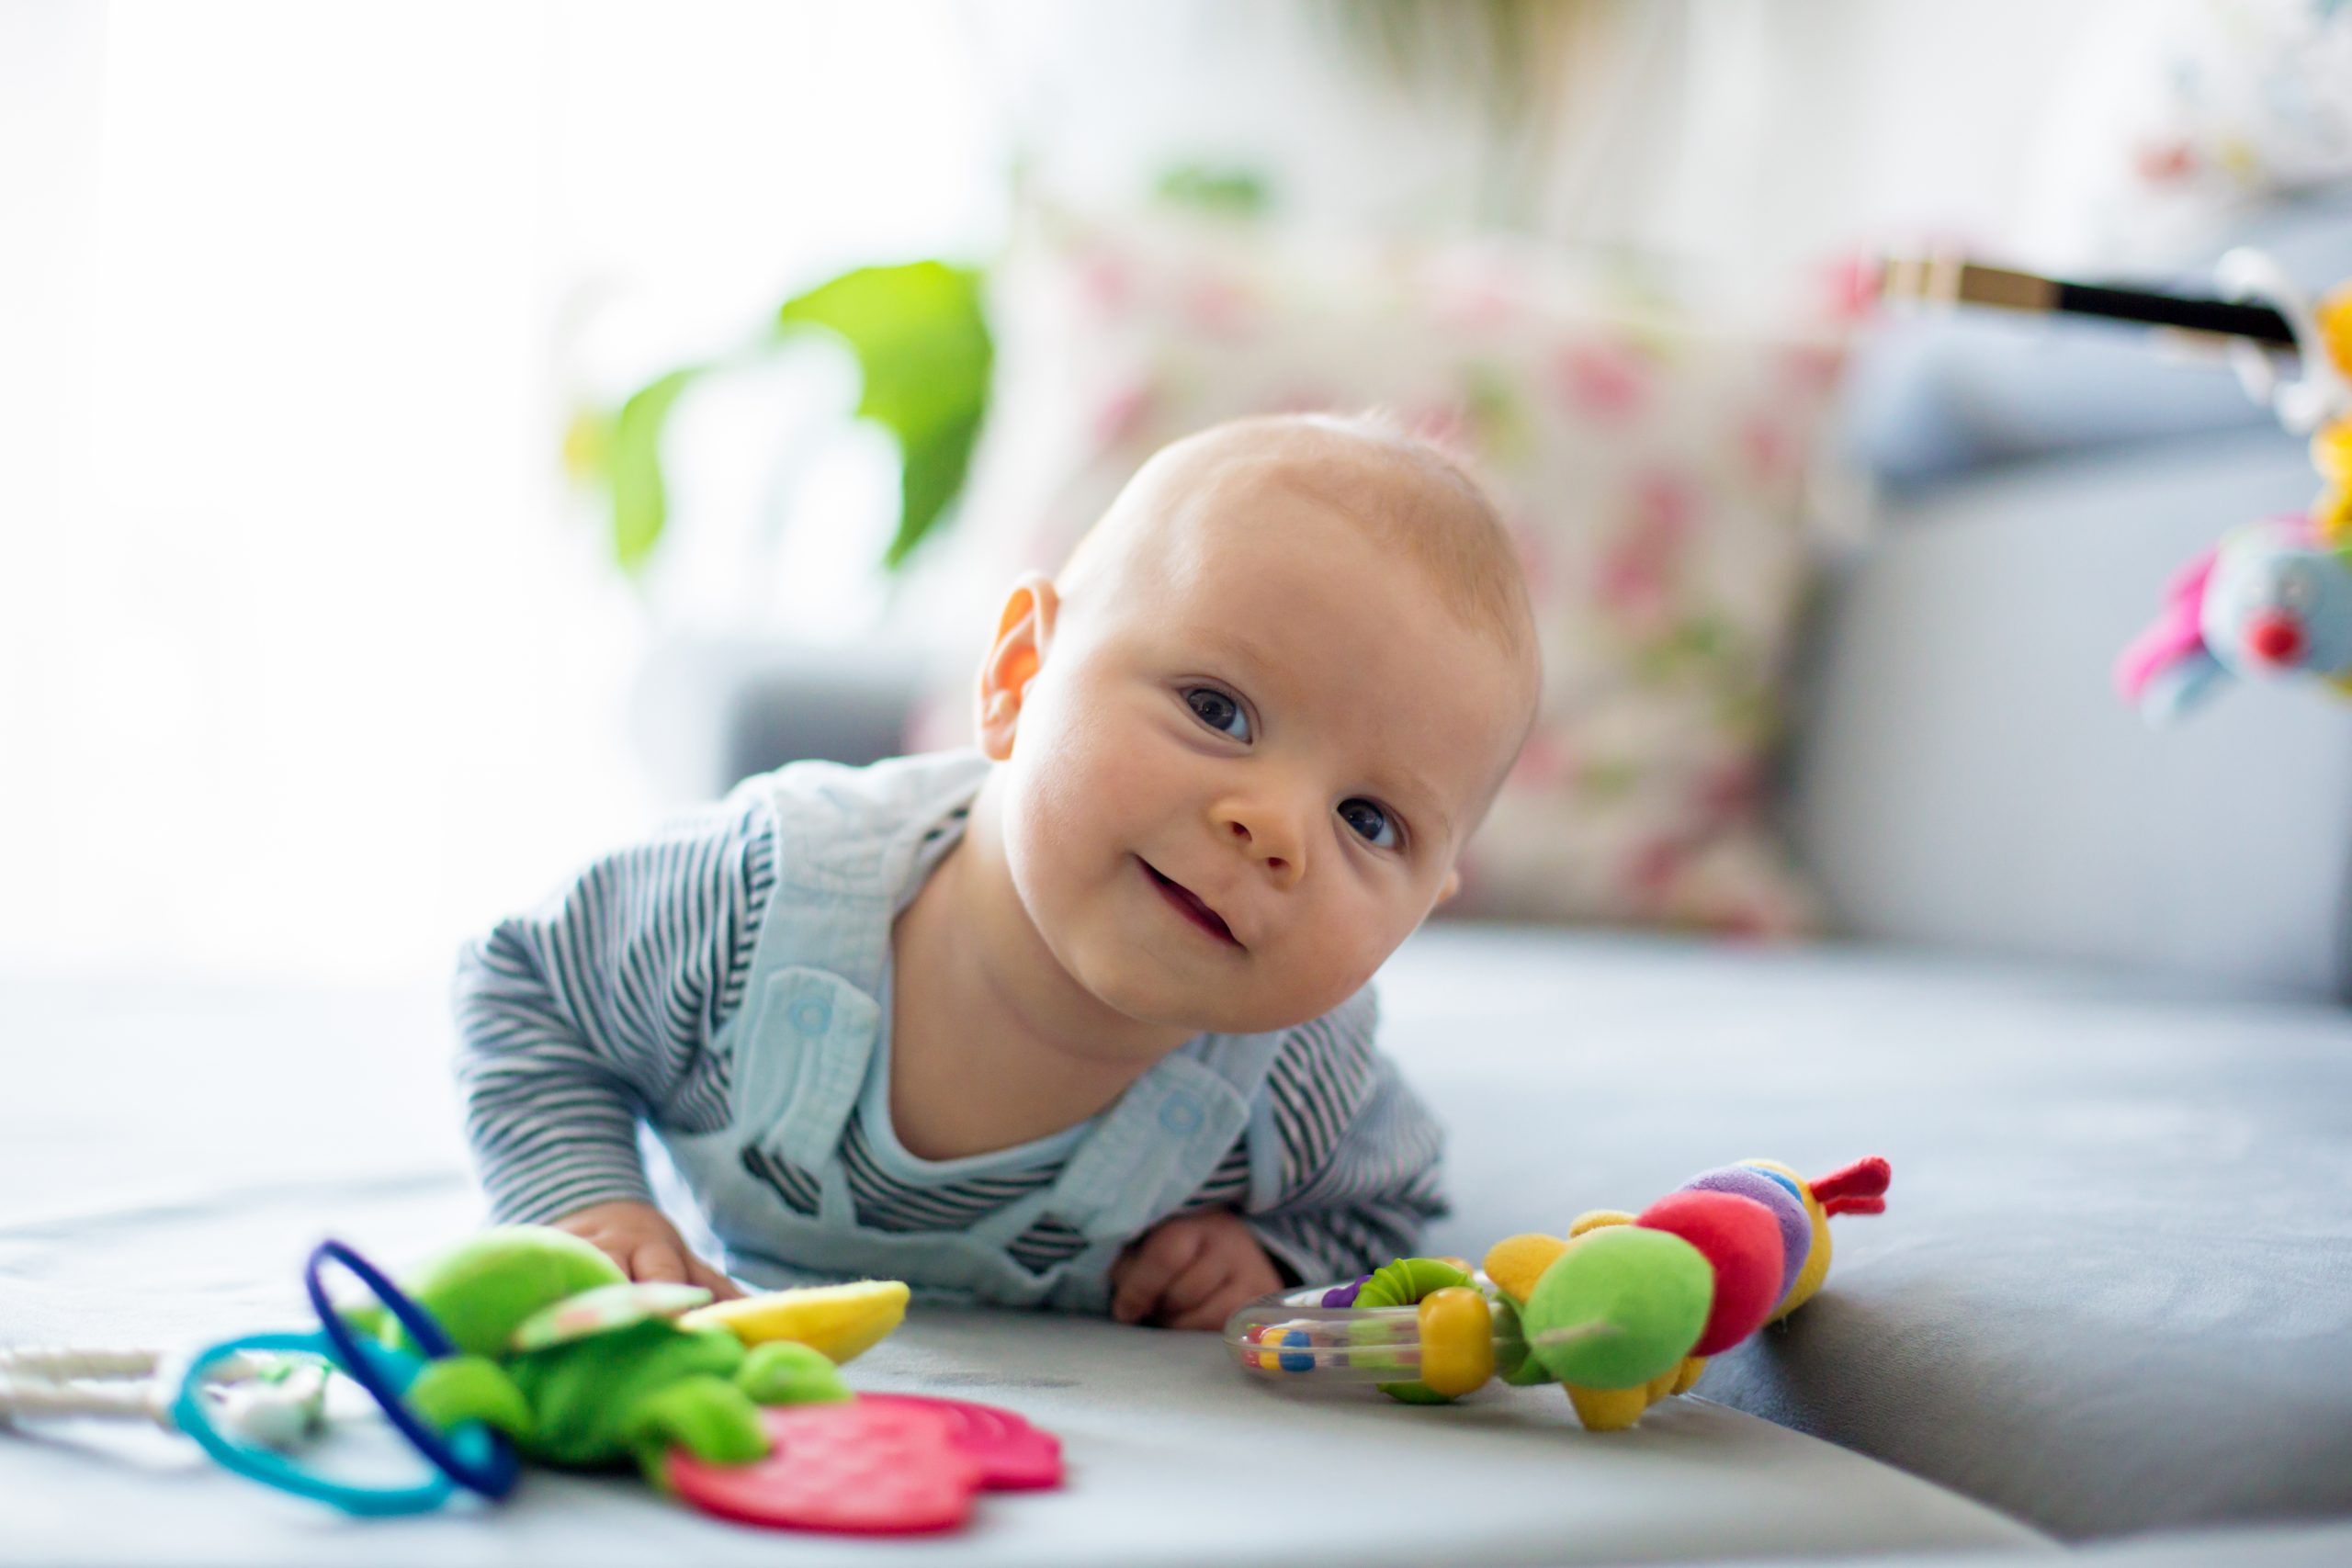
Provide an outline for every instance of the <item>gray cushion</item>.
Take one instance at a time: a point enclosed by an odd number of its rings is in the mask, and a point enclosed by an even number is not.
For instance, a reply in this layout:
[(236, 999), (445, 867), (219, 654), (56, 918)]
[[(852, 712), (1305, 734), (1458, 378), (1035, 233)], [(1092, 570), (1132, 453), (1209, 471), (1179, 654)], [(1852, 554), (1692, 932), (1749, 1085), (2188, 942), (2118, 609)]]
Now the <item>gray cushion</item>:
[(2339, 1010), (2205, 986), (1856, 951), (1747, 953), (1641, 941), (1459, 928), (1424, 931), (1390, 967), (1385, 992), (1389, 1040), (1451, 1127), (1459, 1212), (1435, 1237), (1445, 1249), (1475, 1254), (1501, 1234), (1560, 1227), (1585, 1207), (1639, 1207), (1701, 1168), (1759, 1154), (1817, 1174), (1869, 1152), (1889, 1156), (1895, 1176), (1886, 1215), (1835, 1221), (1838, 1260), (1822, 1297), (1757, 1343), (1712, 1363), (1698, 1392), (1855, 1448), (2072, 1537), (2281, 1515), (2352, 1514), (2352, 1018)]

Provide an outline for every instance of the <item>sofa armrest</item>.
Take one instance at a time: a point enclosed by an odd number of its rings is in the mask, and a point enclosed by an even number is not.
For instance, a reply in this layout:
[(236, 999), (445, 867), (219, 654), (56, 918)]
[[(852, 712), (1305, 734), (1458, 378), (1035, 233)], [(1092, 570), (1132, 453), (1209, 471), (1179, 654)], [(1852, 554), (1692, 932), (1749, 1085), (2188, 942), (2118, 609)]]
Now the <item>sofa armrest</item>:
[(649, 657), (632, 700), (632, 728), (659, 787), (678, 799), (706, 799), (719, 795), (741, 778), (805, 758), (863, 764), (905, 751), (907, 727), (928, 667), (919, 651), (878, 644), (840, 649), (752, 639), (671, 641)]
[(2232, 687), (2173, 730), (2153, 733), (2109, 687), (2114, 655), (2156, 613), (2166, 577), (2231, 525), (2307, 504), (2316, 484), (2300, 443), (2270, 430), (2225, 434), (2022, 466), (1897, 507), (1826, 593), (1797, 727), (1791, 829), (1844, 928), (1859, 934), (1959, 948), (2150, 965), (2338, 997), (2347, 988), (2344, 917), (2352, 850), (2352, 711), (2305, 685)]

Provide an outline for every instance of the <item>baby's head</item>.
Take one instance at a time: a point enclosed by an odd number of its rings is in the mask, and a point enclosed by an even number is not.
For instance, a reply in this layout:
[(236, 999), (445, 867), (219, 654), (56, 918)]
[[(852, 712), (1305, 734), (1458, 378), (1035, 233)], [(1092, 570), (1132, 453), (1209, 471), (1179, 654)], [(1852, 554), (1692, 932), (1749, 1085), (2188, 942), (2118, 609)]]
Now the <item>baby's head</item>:
[(1075, 981), (1126, 1017), (1195, 1030), (1249, 1033), (1303, 1023), (1351, 996), (1458, 882), (1453, 863), (1520, 750), (1534, 715), (1541, 670), (1525, 587), (1505, 531), (1479, 486), (1433, 447), (1372, 420), (1286, 415), (1223, 424), (1166, 447), (1143, 467), (1052, 581), (1033, 573), (1013, 587), (978, 679), (980, 745), (1000, 765), (986, 784), (1012, 883), (1045, 944)]

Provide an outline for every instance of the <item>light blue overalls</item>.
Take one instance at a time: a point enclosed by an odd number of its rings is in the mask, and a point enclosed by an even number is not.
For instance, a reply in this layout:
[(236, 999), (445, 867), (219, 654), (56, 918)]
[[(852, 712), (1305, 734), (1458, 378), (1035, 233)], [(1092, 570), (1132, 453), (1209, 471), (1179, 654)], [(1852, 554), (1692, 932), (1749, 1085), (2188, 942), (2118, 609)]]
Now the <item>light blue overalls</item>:
[[(712, 1043), (731, 1059), (731, 1117), (727, 1130), (700, 1135), (664, 1130), (661, 1137), (724, 1249), (727, 1271), (763, 1289), (868, 1277), (903, 1280), (927, 1297), (1097, 1313), (1108, 1311), (1110, 1268), (1125, 1246), (1197, 1191), (1249, 1123), (1283, 1032), (1244, 1036), (1201, 1034), (1156, 1064), (1105, 1111), (1083, 1124), (1057, 1179), (957, 1231), (886, 1232), (859, 1223), (841, 1153), (844, 1124), (864, 1096), (868, 1122), (888, 1093), (869, 1093), (869, 1077), (888, 1066), (878, 1047), (893, 918), (916, 895), (992, 764), (976, 750), (902, 757), (859, 770), (824, 762), (799, 762), (742, 786), (771, 790), (777, 829), (776, 875), (740, 1006)], [(1038, 1271), (1016, 1260), (1006, 1247), (1046, 1215), (1080, 1233), (1083, 1249)], [(751, 1167), (778, 1161), (815, 1185), (816, 1213), (802, 1213)], [(1272, 1139), (1253, 1137), (1252, 1198), (1272, 1185)]]

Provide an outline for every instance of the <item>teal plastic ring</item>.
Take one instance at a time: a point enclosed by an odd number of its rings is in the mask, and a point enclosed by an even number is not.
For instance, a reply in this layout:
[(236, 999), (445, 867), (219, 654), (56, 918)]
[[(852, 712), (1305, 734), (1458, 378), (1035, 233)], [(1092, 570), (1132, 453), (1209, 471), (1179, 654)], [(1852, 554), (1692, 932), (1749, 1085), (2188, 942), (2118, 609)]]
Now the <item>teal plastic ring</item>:
[[(232, 1440), (215, 1428), (201, 1394), (206, 1374), (217, 1363), (240, 1353), (303, 1354), (334, 1361), (333, 1347), (320, 1333), (252, 1334), (213, 1345), (198, 1353), (184, 1375), (170, 1412), (176, 1427), (226, 1469), (276, 1489), (330, 1504), (356, 1516), (382, 1517), (421, 1513), (441, 1506), (454, 1491), (454, 1483), (437, 1469), (428, 1471), (424, 1480), (408, 1486), (368, 1487), (345, 1483), (314, 1472), (273, 1451)], [(424, 1364), (407, 1352), (371, 1347), (390, 1383), (404, 1391)], [(455, 1437), (489, 1457), (486, 1428), (462, 1428)]]

